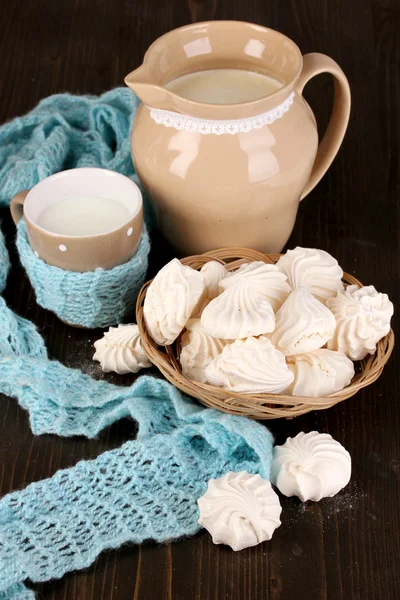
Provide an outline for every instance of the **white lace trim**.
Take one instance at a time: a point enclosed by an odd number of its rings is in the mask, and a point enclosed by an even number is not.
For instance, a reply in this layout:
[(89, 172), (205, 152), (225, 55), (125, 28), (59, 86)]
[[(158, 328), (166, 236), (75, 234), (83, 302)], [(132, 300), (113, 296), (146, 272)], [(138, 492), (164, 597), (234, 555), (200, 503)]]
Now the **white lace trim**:
[(276, 107), (266, 112), (254, 117), (234, 120), (210, 120), (188, 116), (170, 111), (148, 107), (150, 111), (151, 118), (158, 124), (181, 131), (183, 130), (203, 134), (213, 134), (217, 135), (228, 134), (235, 134), (241, 132), (247, 132), (253, 129), (259, 129), (266, 125), (272, 124), (276, 120), (282, 117), (290, 108), (293, 102), (294, 93), (293, 91), (286, 100)]

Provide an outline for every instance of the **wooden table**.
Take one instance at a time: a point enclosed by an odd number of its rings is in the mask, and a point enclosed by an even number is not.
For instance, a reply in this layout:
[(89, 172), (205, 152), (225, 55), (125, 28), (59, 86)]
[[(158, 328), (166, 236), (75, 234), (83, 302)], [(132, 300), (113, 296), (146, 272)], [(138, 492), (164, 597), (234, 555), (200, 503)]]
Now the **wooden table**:
[[(295, 40), (303, 52), (325, 52), (339, 62), (349, 79), (353, 97), (353, 109), (349, 128), (341, 151), (325, 178), (302, 204), (289, 246), (300, 245), (325, 248), (337, 258), (344, 269), (400, 301), (399, 272), (399, 97), (399, 11), (393, 0), (280, 1), (238, 0), (28, 0), (6, 4), (0, 14), (0, 46), (1, 80), (0, 122), (29, 111), (42, 97), (61, 91), (97, 94), (123, 83), (124, 75), (139, 65), (150, 42), (168, 30), (193, 21), (215, 18), (253, 21), (280, 30)], [(279, 442), (301, 431), (329, 432), (351, 452), (354, 473), (348, 487), (334, 499), (305, 504), (295, 499), (282, 498), (282, 524), (270, 542), (239, 553), (213, 545), (205, 530), (194, 538), (160, 546), (129, 547), (103, 554), (88, 571), (66, 575), (62, 580), (34, 586), (45, 600), (223, 600), (295, 600), (397, 600), (400, 596), (400, 414), (399, 355), (395, 353), (379, 382), (329, 411), (315, 412), (291, 421), (273, 421), (268, 424)], [(135, 434), (135, 424), (126, 420), (114, 425), (93, 442), (82, 438), (62, 439), (55, 436), (33, 437), (26, 414), (13, 399), (2, 398), (0, 408), (0, 495), (19, 488), (120, 444)], [(92, 362), (92, 344), (101, 332), (79, 330), (67, 327), (35, 304), (34, 295), (13, 253), (13, 268), (5, 296), (12, 309), (34, 321), (43, 333), (51, 357), (100, 377), (100, 369)], [(331, 107), (332, 83), (328, 75), (311, 81), (305, 93), (323, 127)], [(172, 253), (155, 238), (151, 266), (152, 272)], [(6, 210), (0, 211), (11, 243), (14, 231)]]

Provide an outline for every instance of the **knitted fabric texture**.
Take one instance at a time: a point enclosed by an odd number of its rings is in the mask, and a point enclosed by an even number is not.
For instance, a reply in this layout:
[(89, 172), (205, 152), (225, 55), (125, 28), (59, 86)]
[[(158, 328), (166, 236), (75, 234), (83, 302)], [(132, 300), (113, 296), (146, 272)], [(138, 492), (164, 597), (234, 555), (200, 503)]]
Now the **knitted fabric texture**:
[(99, 268), (94, 271), (81, 273), (64, 270), (48, 264), (35, 255), (29, 243), (24, 220), (18, 224), (17, 246), (20, 258), (35, 292), (37, 303), (44, 308), (52, 311), (61, 319), (69, 324), (82, 326), (90, 328), (107, 326), (122, 322), (125, 315), (134, 313), (136, 298), (145, 280), (148, 264), (148, 257), (150, 246), (148, 233), (144, 226), (140, 245), (135, 255), (126, 263), (107, 270)]
[(33, 325), (10, 311), (2, 300), (0, 304), (0, 325), (7, 335), (8, 345), (1, 348), (0, 367), (0, 392), (16, 397), (29, 414), (34, 433), (55, 433), (61, 435), (85, 435), (92, 437), (114, 421), (129, 415), (139, 423), (139, 433), (136, 440), (127, 442), (120, 448), (103, 454), (93, 461), (82, 461), (73, 468), (57, 472), (51, 479), (32, 484), (22, 491), (9, 494), (0, 501), (0, 591), (8, 600), (17, 598), (24, 580), (41, 581), (60, 577), (68, 571), (88, 567), (100, 552), (107, 548), (115, 548), (127, 542), (139, 543), (149, 539), (160, 541), (193, 534), (199, 529), (197, 499), (206, 491), (208, 479), (221, 476), (228, 471), (248, 470), (268, 478), (272, 452), (272, 436), (266, 428), (254, 422), (197, 406), (165, 381), (146, 376), (139, 378), (131, 387), (118, 387), (103, 381), (96, 381), (87, 375), (47, 359), (43, 341)]
[(7, 123), (0, 127), (0, 205), (8, 206), (12, 197), (21, 190), (30, 189), (43, 179), (62, 170), (79, 167), (100, 167), (116, 171), (130, 177), (135, 178), (130, 149), (130, 126), (139, 103), (135, 95), (127, 88), (117, 88), (106, 93), (99, 97), (91, 96), (76, 96), (68, 94), (53, 95), (43, 100), (30, 113)]
[[(128, 416), (139, 422), (139, 433), (136, 439), (91, 461), (82, 461), (73, 468), (57, 472), (52, 478), (32, 484), (22, 491), (11, 493), (0, 500), (0, 600), (33, 600), (35, 594), (24, 585), (24, 580), (39, 581), (60, 577), (68, 571), (88, 567), (102, 550), (130, 542), (139, 543), (149, 539), (163, 541), (194, 533), (199, 529), (197, 499), (205, 492), (208, 480), (230, 471), (246, 470), (268, 478), (272, 453), (272, 436), (265, 427), (244, 418), (235, 417), (197, 406), (164, 380), (141, 376), (131, 387), (121, 387), (95, 380), (79, 371), (48, 360), (44, 341), (31, 322), (13, 313), (0, 296), (0, 392), (17, 398), (22, 407), (28, 411), (32, 429), (35, 434), (49, 433), (63, 436), (84, 435), (91, 438), (118, 419)], [(43, 101), (33, 112), (0, 128), (0, 202), (7, 205), (14, 194), (58, 170), (76, 166), (102, 166), (130, 175), (129, 122), (137, 102), (128, 90), (115, 90), (99, 98), (75, 98), (68, 95), (56, 96)], [(4, 240), (0, 235), (0, 291), (5, 288), (9, 262)], [(18, 239), (22, 259), (34, 270), (36, 282), (38, 260), (31, 264), (23, 224), (20, 225)]]
[(9, 256), (5, 245), (5, 241), (4, 236), (0, 229), (0, 294), (4, 291), (6, 285), (7, 277), (10, 266)]
[(33, 591), (26, 588), (24, 584), (19, 584), (11, 586), (4, 592), (0, 592), (0, 600), (35, 600), (35, 595)]

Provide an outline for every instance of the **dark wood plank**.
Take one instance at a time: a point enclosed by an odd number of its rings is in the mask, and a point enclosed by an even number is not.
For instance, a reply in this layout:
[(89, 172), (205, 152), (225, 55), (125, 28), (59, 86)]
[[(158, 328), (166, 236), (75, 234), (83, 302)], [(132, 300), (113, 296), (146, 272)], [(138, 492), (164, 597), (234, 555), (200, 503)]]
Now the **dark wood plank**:
[[(233, 0), (143, 0), (137, 3), (130, 0), (30, 0), (9, 4), (0, 13), (1, 102), (0, 123), (25, 112), (50, 93), (63, 92), (96, 94), (123, 83), (124, 75), (140, 64), (143, 54), (153, 40), (170, 29), (192, 21), (214, 18), (252, 21), (278, 29), (296, 40), (303, 52), (324, 51), (339, 62), (349, 78), (353, 96), (353, 110), (348, 132), (339, 156), (319, 186), (303, 201), (289, 246), (300, 244), (325, 248), (338, 258), (344, 269), (388, 293), (399, 306), (400, 299), (399, 174), (399, 9), (395, 0), (338, 0), (269, 2)], [(280, 442), (304, 429), (328, 432), (345, 445), (353, 457), (353, 477), (349, 486), (335, 499), (304, 505), (293, 499), (283, 499), (282, 525), (270, 543), (238, 553), (213, 545), (207, 533), (172, 544), (129, 547), (102, 555), (88, 571), (66, 575), (62, 580), (35, 586), (45, 600), (153, 600), (157, 599), (190, 600), (291, 600), (299, 598), (314, 600), (397, 600), (400, 596), (400, 432), (400, 384), (397, 351), (378, 383), (329, 411), (315, 412), (289, 422), (275, 421), (268, 424)], [(33, 437), (25, 414), (13, 400), (2, 397), (0, 408), (0, 495), (17, 488), (114, 447), (135, 435), (135, 424), (125, 419), (101, 434), (97, 440), (61, 439), (54, 436)], [(91, 359), (93, 342), (100, 332), (71, 329), (35, 305), (34, 296), (14, 253), (12, 274), (5, 295), (10, 307), (36, 322), (48, 343), (50, 355), (73, 367), (79, 367), (96, 377), (103, 376)], [(310, 83), (305, 93), (323, 129), (331, 107), (332, 82), (323, 75)], [(159, 240), (154, 241), (151, 266), (153, 273), (171, 252)], [(11, 245), (14, 230), (5, 209), (0, 212)], [(109, 377), (110, 381), (129, 383), (133, 378)]]

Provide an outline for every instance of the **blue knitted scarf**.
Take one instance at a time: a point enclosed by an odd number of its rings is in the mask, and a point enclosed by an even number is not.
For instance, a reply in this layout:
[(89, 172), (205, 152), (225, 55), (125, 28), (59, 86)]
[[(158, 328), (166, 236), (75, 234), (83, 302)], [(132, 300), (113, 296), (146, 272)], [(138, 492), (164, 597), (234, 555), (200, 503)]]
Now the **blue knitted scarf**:
[[(79, 462), (75, 467), (59, 471), (51, 478), (28, 486), (25, 490), (9, 494), (0, 500), (0, 600), (32, 600), (35, 594), (23, 584), (26, 579), (37, 582), (60, 577), (68, 571), (88, 567), (104, 549), (118, 547), (127, 542), (140, 543), (147, 539), (161, 541), (195, 533), (198, 529), (198, 511), (196, 501), (206, 490), (208, 480), (230, 471), (246, 470), (268, 478), (272, 451), (272, 436), (266, 428), (244, 418), (231, 416), (197, 406), (165, 381), (146, 376), (141, 377), (130, 387), (115, 386), (48, 359), (44, 341), (31, 322), (13, 313), (0, 296), (0, 392), (17, 398), (21, 406), (28, 412), (33, 433), (66, 436), (82, 435), (92, 438), (112, 423), (127, 416), (137, 420), (139, 427), (137, 439), (99, 456), (96, 460)], [(13, 195), (22, 189), (31, 187), (44, 177), (64, 168), (90, 165), (106, 167), (133, 176), (129, 145), (129, 125), (137, 103), (129, 90), (113, 90), (99, 98), (62, 95), (46, 99), (31, 113), (0, 128), (0, 177), (1, 203), (6, 206)], [(10, 260), (0, 231), (0, 293), (5, 287)]]

